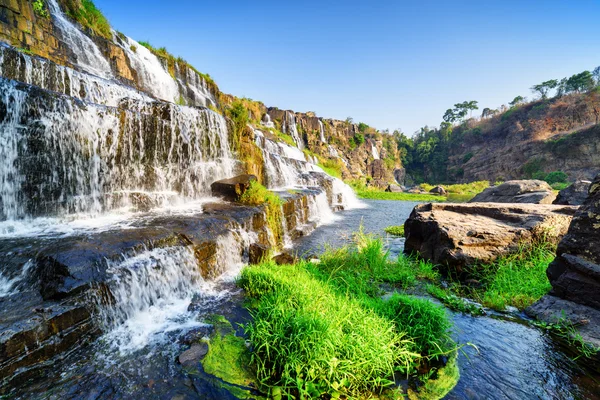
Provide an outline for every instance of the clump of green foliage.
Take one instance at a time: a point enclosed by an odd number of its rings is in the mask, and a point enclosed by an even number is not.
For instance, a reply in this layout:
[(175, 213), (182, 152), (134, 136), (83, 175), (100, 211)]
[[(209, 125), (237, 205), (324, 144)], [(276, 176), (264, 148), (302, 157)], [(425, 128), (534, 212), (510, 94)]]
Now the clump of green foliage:
[(270, 231), (273, 237), (273, 243), (276, 247), (283, 242), (283, 215), (282, 208), (283, 202), (279, 196), (266, 188), (258, 182), (252, 181), (249, 188), (243, 193), (239, 200), (239, 202), (246, 205), (255, 206), (264, 205), (266, 209), (267, 223)]
[[(474, 196), (481, 192), (490, 186), (490, 181), (476, 181), (471, 183), (461, 184), (440, 185), (438, 186), (442, 186), (448, 193), (447, 197), (448, 201), (462, 202), (471, 200)], [(438, 185), (433, 185), (426, 183), (420, 185), (421, 190), (428, 192), (436, 186)]]
[(458, 296), (446, 289), (443, 289), (433, 284), (429, 284), (427, 287), (427, 292), (438, 299), (445, 305), (452, 310), (473, 315), (485, 315), (485, 310), (480, 306)]
[(355, 145), (358, 146), (362, 145), (365, 141), (365, 138), (363, 134), (361, 133), (356, 133), (352, 139)]
[[(480, 284), (474, 287), (463, 285), (456, 281), (451, 285), (450, 289), (459, 296), (471, 298), (487, 307), (500, 311), (504, 311), (508, 305), (523, 310), (548, 293), (551, 287), (545, 271), (554, 258), (555, 246), (549, 243), (541, 242), (533, 245), (523, 246), (515, 253), (500, 258), (492, 263), (473, 266), (469, 272), (469, 276)], [(432, 293), (436, 297), (440, 297), (436, 293)]]
[(540, 328), (544, 329), (557, 336), (561, 340), (566, 342), (568, 346), (574, 350), (578, 354), (575, 359), (581, 358), (592, 359), (600, 353), (600, 347), (595, 346), (584, 339), (578, 329), (577, 325), (570, 321), (563, 315), (560, 318), (553, 322), (536, 321), (533, 324)]
[(248, 112), (241, 101), (235, 100), (230, 106), (225, 109), (225, 115), (231, 119), (233, 123), (233, 128), (231, 138), (232, 149), (237, 152), (239, 150), (241, 138), (244, 131), (249, 121), (249, 117)]
[(389, 260), (380, 240), (359, 233), (354, 246), (328, 251), (322, 256), (319, 263), (302, 262), (292, 266), (277, 266), (270, 263), (244, 268), (239, 281), (252, 301), (253, 321), (246, 327), (253, 350), (252, 360), (256, 366), (260, 383), (284, 395), (298, 398), (309, 397), (363, 397), (389, 388), (395, 371), (416, 375), (419, 368), (434, 365), (439, 356), (452, 353), (455, 346), (449, 336), (450, 323), (443, 309), (429, 301), (398, 294), (383, 299), (380, 284), (386, 283), (402, 287), (413, 284), (419, 274), (432, 276), (431, 264), (422, 269), (404, 257), (395, 262)]
[(45, 5), (45, 1), (43, 0), (34, 0), (32, 5), (33, 7), (34, 13), (38, 16), (44, 18), (49, 18), (50, 14)]
[(109, 22), (99, 9), (95, 5), (92, 0), (66, 0), (66, 13), (68, 16), (76, 21), (85, 28), (90, 30), (95, 34), (110, 40), (112, 36), (111, 28)]
[(404, 225), (400, 225), (402, 226), (390, 226), (384, 229), (386, 233), (388, 233), (395, 236), (404, 237), (405, 234)]

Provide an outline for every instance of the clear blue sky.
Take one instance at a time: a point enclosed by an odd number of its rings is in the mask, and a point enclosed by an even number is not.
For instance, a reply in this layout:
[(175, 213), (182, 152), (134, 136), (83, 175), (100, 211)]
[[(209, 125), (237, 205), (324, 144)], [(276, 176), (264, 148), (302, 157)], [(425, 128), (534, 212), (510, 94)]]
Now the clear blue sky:
[(264, 101), (265, 105), (298, 111), (314, 111), (321, 117), (344, 119), (349, 116), (380, 129), (401, 129), (409, 135), (423, 125), (438, 125), (445, 110), (458, 102), (477, 99), (481, 107), (497, 107), (520, 95), (532, 97), (529, 87), (544, 80), (563, 77), (600, 65), (600, 1), (583, 0), (541, 1), (462, 1), (438, 0), (322, 1), (308, 0), (297, 2), (275, 1), (121, 0), (94, 0), (115, 28), (137, 40), (148, 40), (155, 46), (165, 46), (174, 54), (183, 57), (199, 69), (210, 74), (224, 92)]

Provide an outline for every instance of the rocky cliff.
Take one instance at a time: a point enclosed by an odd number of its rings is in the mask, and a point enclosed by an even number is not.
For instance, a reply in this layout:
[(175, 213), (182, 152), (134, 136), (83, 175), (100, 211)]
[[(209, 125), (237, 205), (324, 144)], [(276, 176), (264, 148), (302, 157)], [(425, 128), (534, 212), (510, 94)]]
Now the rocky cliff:
[(455, 129), (453, 133), (457, 138), (449, 148), (448, 170), (453, 180), (465, 182), (480, 180), (506, 180), (524, 178), (530, 178), (554, 171), (564, 171), (572, 182), (579, 179), (592, 180), (600, 170), (600, 128), (596, 123), (596, 119), (593, 93), (575, 93), (561, 98), (542, 100), (515, 107), (497, 116), (477, 122), (468, 123)]

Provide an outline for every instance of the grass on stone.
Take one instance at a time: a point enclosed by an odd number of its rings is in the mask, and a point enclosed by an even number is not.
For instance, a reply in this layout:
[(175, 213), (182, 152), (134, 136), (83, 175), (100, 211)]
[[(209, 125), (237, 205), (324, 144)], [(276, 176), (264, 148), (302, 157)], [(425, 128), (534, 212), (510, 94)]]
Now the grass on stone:
[(390, 226), (384, 229), (385, 232), (392, 235), (402, 237), (404, 237), (405, 233), (404, 229), (404, 225), (400, 225), (402, 226)]
[[(547, 267), (554, 258), (555, 247), (548, 243), (538, 243), (530, 246), (524, 246), (517, 252), (500, 258), (492, 263), (476, 265), (470, 268), (469, 277), (477, 282), (473, 287), (463, 284), (458, 281), (453, 281), (445, 295), (453, 293), (461, 297), (467, 297), (487, 307), (500, 311), (505, 311), (508, 305), (523, 310), (534, 303), (550, 291), (551, 287), (546, 274)], [(444, 301), (441, 293), (429, 292)]]
[(284, 395), (298, 398), (328, 396), (335, 398), (342, 396), (363, 397), (389, 389), (395, 371), (414, 376), (420, 369), (434, 366), (441, 354), (450, 354), (456, 348), (449, 335), (450, 323), (444, 309), (427, 300), (396, 294), (386, 298), (380, 286), (385, 283), (403, 287), (413, 284), (419, 275), (432, 276), (432, 268), (425, 263), (416, 265), (403, 257), (396, 263), (389, 260), (380, 239), (358, 234), (356, 245), (324, 253), (319, 263), (302, 262), (296, 265), (280, 266), (268, 263), (243, 269), (239, 282), (251, 300), (252, 321), (246, 328), (253, 349), (252, 360), (256, 366), (260, 383)]
[(112, 34), (111, 27), (108, 21), (101, 11), (97, 8), (92, 0), (68, 0), (65, 2), (67, 15), (81, 24), (84, 28), (88, 28), (97, 35), (109, 40), (112, 39)]
[(266, 207), (267, 223), (270, 231), (273, 237), (274, 244), (276, 247), (283, 242), (283, 230), (282, 226), (283, 216), (282, 206), (283, 202), (279, 196), (266, 188), (257, 181), (252, 181), (248, 190), (246, 190), (240, 198), (239, 202), (245, 205), (256, 206), (264, 205)]
[(470, 195), (474, 196), (484, 190), (490, 186), (490, 181), (476, 181), (469, 183), (464, 184), (438, 185), (433, 185), (425, 183), (420, 185), (420, 188), (428, 192), (436, 186), (440, 186), (444, 188), (449, 194), (466, 195)]

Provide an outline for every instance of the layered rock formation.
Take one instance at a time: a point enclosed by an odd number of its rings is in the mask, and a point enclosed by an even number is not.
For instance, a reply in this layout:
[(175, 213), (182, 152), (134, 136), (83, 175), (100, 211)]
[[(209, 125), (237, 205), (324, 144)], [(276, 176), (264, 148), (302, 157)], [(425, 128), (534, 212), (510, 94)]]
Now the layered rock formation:
[(497, 258), (515, 251), (522, 245), (540, 240), (558, 241), (566, 232), (577, 207), (548, 205), (483, 203), (459, 204), (434, 204), (417, 205), (405, 224), (405, 253), (416, 253), (433, 263), (445, 266), (454, 271), (461, 272), (464, 266), (490, 262)]
[(557, 247), (557, 257), (549, 267), (547, 273), (553, 288), (553, 294), (563, 298), (600, 309), (600, 175), (591, 184), (588, 198), (575, 216), (567, 234)]
[(556, 197), (556, 195), (548, 183), (538, 180), (517, 180), (505, 182), (497, 186), (490, 187), (475, 196), (469, 203), (489, 202), (496, 203), (521, 203), (544, 204), (552, 204)]

